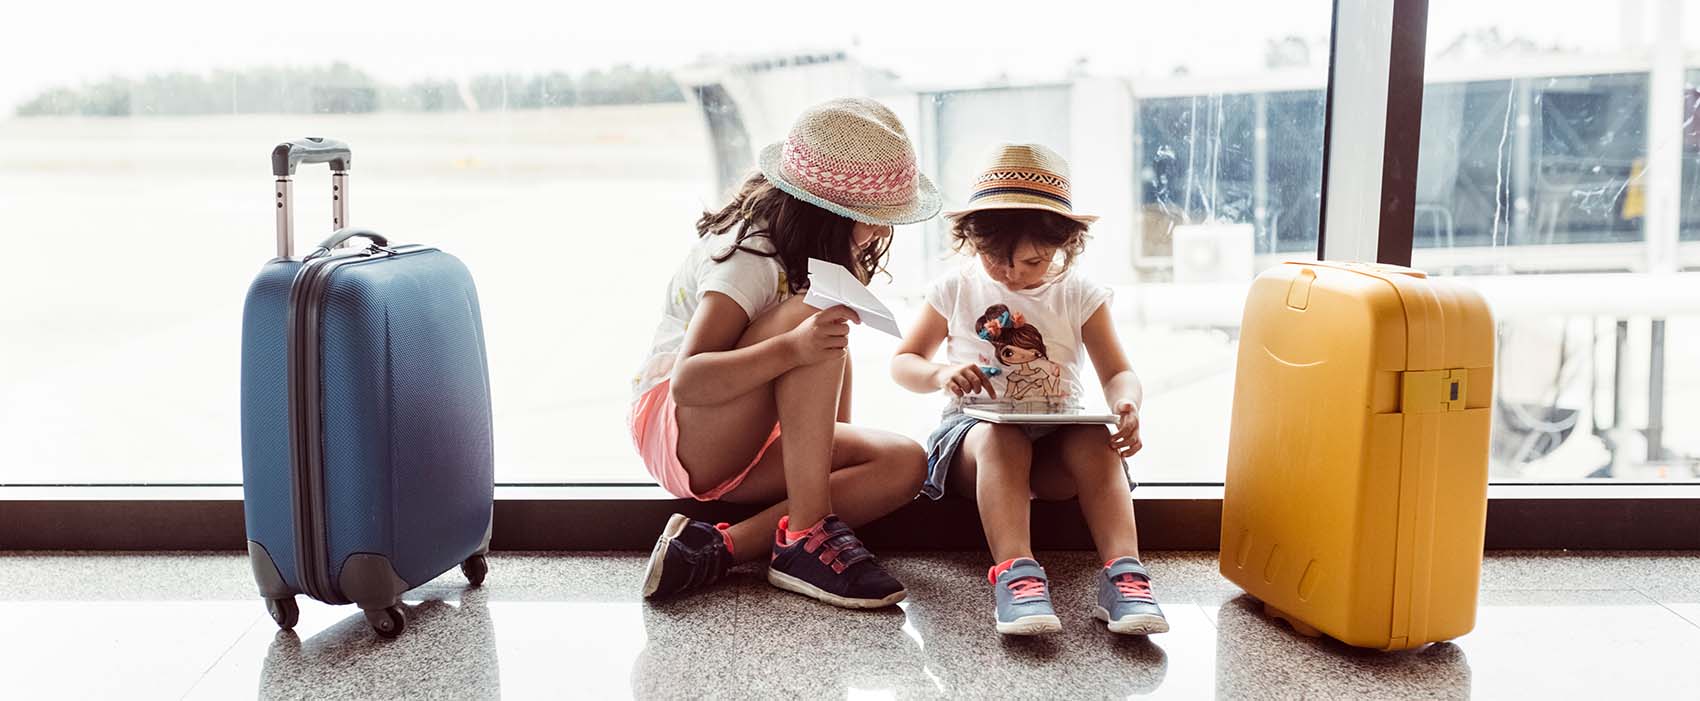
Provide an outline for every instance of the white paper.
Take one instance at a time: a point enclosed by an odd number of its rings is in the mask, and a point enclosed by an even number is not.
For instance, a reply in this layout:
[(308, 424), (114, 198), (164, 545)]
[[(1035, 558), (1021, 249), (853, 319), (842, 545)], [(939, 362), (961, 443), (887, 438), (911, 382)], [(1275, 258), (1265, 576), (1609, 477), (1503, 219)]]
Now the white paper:
[(856, 311), (862, 323), (901, 339), (901, 332), (893, 313), (846, 268), (830, 262), (812, 258), (808, 260), (809, 274), (809, 288), (804, 299), (805, 304), (822, 310), (841, 305), (848, 307)]

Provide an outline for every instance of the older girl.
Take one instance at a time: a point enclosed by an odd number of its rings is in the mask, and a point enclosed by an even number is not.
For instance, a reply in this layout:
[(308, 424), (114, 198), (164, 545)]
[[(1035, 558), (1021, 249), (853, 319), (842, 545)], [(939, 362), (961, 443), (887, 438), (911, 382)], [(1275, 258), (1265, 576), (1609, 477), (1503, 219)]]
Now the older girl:
[(866, 282), (883, 267), (893, 225), (921, 221), (936, 215), (941, 202), (933, 185), (918, 173), (914, 153), (901, 124), (890, 110), (869, 99), (831, 101), (804, 112), (785, 139), (763, 150), (759, 169), (724, 208), (704, 214), (697, 226), (699, 238), (666, 289), (664, 313), (651, 353), (637, 380), (631, 416), (631, 436), (649, 471), (664, 488), (682, 498), (764, 505), (765, 510), (737, 524), (710, 524), (674, 514), (656, 543), (643, 584), (645, 597), (673, 595), (714, 582), (735, 562), (769, 558), (768, 580), (776, 586), (844, 607), (869, 608), (898, 603), (906, 594), (850, 529), (884, 515), (911, 501), (926, 469), (923, 450), (907, 438), (850, 424), (851, 376), (845, 348), (854, 312), (842, 306), (820, 311), (803, 304), (809, 257), (839, 263)]

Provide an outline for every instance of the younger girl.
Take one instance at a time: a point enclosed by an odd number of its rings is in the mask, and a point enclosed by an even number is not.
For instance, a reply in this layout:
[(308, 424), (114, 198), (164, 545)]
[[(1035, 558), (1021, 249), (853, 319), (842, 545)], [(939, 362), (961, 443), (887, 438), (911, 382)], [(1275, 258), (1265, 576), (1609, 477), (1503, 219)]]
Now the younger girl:
[(925, 453), (906, 437), (850, 425), (851, 375), (845, 351), (853, 311), (841, 306), (819, 312), (803, 304), (809, 257), (841, 264), (865, 282), (883, 267), (892, 225), (929, 219), (941, 207), (937, 191), (917, 170), (913, 150), (896, 115), (875, 101), (858, 99), (830, 101), (803, 113), (785, 140), (762, 151), (759, 170), (723, 210), (705, 213), (697, 225), (699, 241), (677, 270), (665, 294), (665, 309), (649, 358), (637, 377), (630, 423), (634, 443), (653, 477), (678, 497), (763, 505), (767, 509), (735, 525), (713, 525), (674, 514), (655, 545), (643, 585), (644, 597), (673, 595), (714, 582), (735, 562), (770, 557), (769, 582), (839, 606), (869, 608), (893, 604), (905, 597), (905, 589), (883, 569), (849, 528), (885, 515), (912, 499), (925, 471)]
[[(953, 397), (929, 443), (925, 495), (938, 500), (947, 486), (976, 501), (995, 563), (987, 575), (993, 586), (998, 632), (1026, 635), (1060, 631), (1044, 571), (1033, 558), (1029, 528), (1030, 498), (1063, 499), (1076, 495), (1103, 561), (1094, 615), (1119, 634), (1164, 633), (1169, 627), (1151, 592), (1149, 574), (1140, 562), (1125, 459), (1141, 449), (1138, 411), (1143, 392), (1110, 322), (1110, 292), (1070, 268), (1083, 248), (1087, 226), (1097, 217), (1073, 214), (1066, 161), (1039, 145), (1002, 145), (978, 179), (967, 209), (949, 213), (958, 249), (977, 254), (979, 262), (934, 282), (927, 294), (928, 304), (892, 360), (892, 376), (916, 393), (949, 390)], [(1107, 401), (1121, 419), (1112, 432), (1101, 425), (985, 424), (963, 414), (963, 406), (985, 404), (1021, 411), (1079, 409), (1082, 392), (1078, 379), (1081, 346), (1090, 353)], [(947, 364), (929, 361), (941, 343), (946, 343)]]

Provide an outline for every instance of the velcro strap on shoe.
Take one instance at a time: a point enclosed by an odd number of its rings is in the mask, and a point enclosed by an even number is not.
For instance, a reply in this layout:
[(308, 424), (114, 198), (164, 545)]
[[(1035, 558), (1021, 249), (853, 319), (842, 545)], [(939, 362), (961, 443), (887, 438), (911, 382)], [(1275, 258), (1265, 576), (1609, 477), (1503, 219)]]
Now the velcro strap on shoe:
[(721, 549), (710, 546), (700, 549), (686, 551), (683, 558), (690, 567), (687, 582), (692, 587), (702, 585), (711, 584), (723, 576), (727, 570), (725, 557), (722, 557)]
[(865, 546), (848, 528), (844, 528), (825, 542), (825, 547), (818, 556), (822, 563), (831, 566), (835, 572), (842, 572), (856, 563), (873, 559), (873, 555)]
[(1136, 560), (1130, 562), (1126, 562), (1118, 560), (1105, 564), (1111, 577), (1115, 577), (1130, 573), (1135, 574), (1145, 579), (1150, 580), (1151, 578), (1149, 573), (1142, 563)]

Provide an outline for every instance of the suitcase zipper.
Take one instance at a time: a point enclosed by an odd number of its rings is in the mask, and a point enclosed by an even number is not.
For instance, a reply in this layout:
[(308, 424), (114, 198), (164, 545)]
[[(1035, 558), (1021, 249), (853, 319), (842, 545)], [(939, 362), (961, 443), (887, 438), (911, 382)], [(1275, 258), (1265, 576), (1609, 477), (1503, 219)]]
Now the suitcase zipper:
[(314, 599), (335, 604), (346, 603), (329, 578), (327, 532), (325, 520), (320, 369), (318, 347), (320, 313), (329, 278), (334, 271), (347, 264), (383, 259), (427, 249), (421, 245), (386, 248), (375, 245), (361, 252), (307, 257), (292, 283), (287, 326), (288, 384), (292, 480), (298, 583), (304, 592)]

